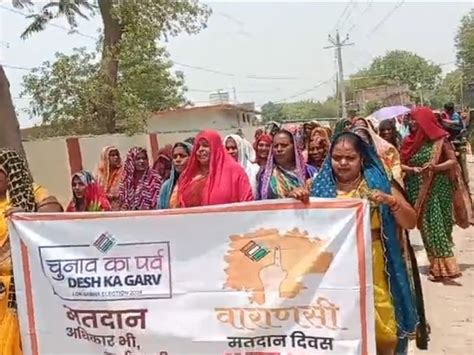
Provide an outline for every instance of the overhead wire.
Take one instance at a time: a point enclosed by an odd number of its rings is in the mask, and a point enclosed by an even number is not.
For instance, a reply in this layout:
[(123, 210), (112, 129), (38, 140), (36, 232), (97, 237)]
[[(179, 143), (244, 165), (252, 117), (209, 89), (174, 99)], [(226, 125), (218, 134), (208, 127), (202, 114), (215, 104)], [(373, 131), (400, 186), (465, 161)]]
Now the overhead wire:
[(305, 90), (292, 95), (279, 100), (275, 101), (275, 103), (282, 103), (286, 101), (306, 94), (330, 82), (334, 79), (334, 74), (331, 78), (319, 83), (316, 85), (310, 88), (306, 89)]
[(340, 23), (342, 19), (346, 14), (350, 6), (352, 5), (353, 1), (354, 0), (350, 0), (352, 1), (348, 2), (343, 11), (339, 17), (338, 20), (335, 25), (331, 32), (333, 32), (337, 29), (338, 29)]
[(396, 4), (382, 19), (379, 23), (376, 24), (368, 34), (367, 36), (369, 37), (373, 35), (374, 33), (378, 31), (378, 30), (400, 7), (402, 7), (405, 2), (405, 0), (402, 0)]
[[(276, 81), (283, 80), (300, 80), (305, 78), (297, 77), (286, 77), (278, 75), (261, 76), (259, 75), (240, 75), (233, 73), (222, 71), (201, 66), (188, 64), (180, 62), (173, 60), (169, 60), (174, 64), (182, 67), (201, 71), (229, 77), (242, 77), (247, 79), (258, 80), (272, 80)], [(97, 40), (96, 38), (75, 30), (71, 32), (69, 28), (62, 26), (50, 23), (47, 24), (50, 26), (55, 27), (86, 38)], [(0, 8), (25, 17), (28, 15), (21, 11), (14, 9), (9, 8), (3, 5), (0, 5)], [(12, 69), (20, 69), (18, 68), (14, 68), (11, 66)], [(228, 17), (230, 15), (225, 15)]]

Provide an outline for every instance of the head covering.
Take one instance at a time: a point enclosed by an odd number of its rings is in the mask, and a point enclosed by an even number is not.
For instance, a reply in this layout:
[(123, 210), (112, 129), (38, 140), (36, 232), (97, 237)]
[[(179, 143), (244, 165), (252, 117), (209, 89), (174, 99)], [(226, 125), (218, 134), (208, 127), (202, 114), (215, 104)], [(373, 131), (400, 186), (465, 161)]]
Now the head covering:
[(345, 131), (346, 130), (346, 126), (351, 122), (351, 120), (347, 118), (342, 118), (337, 121), (334, 130), (333, 135), (335, 135), (335, 136)]
[[(85, 202), (84, 207), (84, 212), (111, 211), (111, 206), (102, 188), (98, 184), (90, 172), (84, 171), (80, 171), (80, 172), (73, 174), (71, 178), (71, 185), (75, 178), (78, 178), (85, 186), (84, 198)], [(78, 201), (73, 192), (73, 196), (66, 209), (67, 212), (77, 212)]]
[(256, 140), (253, 145), (253, 147), (256, 153), (256, 157), (255, 162), (260, 166), (266, 165), (267, 157), (263, 157), (259, 155), (258, 148), (259, 142), (263, 142), (267, 143), (271, 147), (273, 139), (271, 135), (265, 134), (261, 134)]
[(362, 121), (365, 123), (365, 127), (352, 127), (352, 131), (359, 129), (365, 130), (369, 135), (376, 150), (379, 155), (383, 155), (390, 149), (397, 149), (393, 145), (386, 141), (376, 133), (373, 123), (367, 118), (358, 117), (354, 121), (354, 123), (358, 121)]
[(328, 141), (330, 140), (329, 133), (327, 129), (323, 127), (317, 127), (313, 129), (311, 133), (311, 138), (312, 140), (315, 136), (319, 136), (324, 139)]
[(394, 180), (401, 186), (403, 186), (402, 172), (400, 159), (400, 155), (396, 147), (391, 144), (377, 134), (374, 129), (372, 124), (370, 124), (371, 121), (366, 118), (357, 118), (356, 121), (361, 121), (365, 122), (366, 126), (364, 127), (361, 126), (352, 128), (352, 132), (359, 130), (363, 130), (368, 133), (371, 141), (369, 144), (373, 145), (387, 172), (389, 178)]
[(238, 163), (245, 169), (254, 161), (255, 161), (256, 155), (255, 151), (250, 142), (236, 134), (227, 135), (224, 139), (224, 146), (227, 141), (230, 138), (234, 140), (236, 144), (237, 148)]
[(268, 144), (272, 144), (273, 138), (268, 134), (262, 134), (256, 139), (253, 145), (254, 150), (256, 151), (259, 143), (260, 142), (262, 141), (267, 143)]
[(442, 128), (438, 122), (432, 110), (427, 107), (417, 107), (411, 110), (411, 118), (418, 124), (418, 129), (407, 136), (403, 142), (400, 152), (402, 161), (404, 163), (408, 162), (413, 155), (418, 151), (425, 142), (430, 141), (435, 141), (449, 136), (449, 133)]
[[(383, 234), (384, 255), (386, 264), (385, 268), (388, 275), (387, 279), (393, 300), (398, 328), (398, 337), (404, 337), (415, 332), (418, 321), (416, 307), (412, 295), (408, 275), (397, 235), (397, 229), (396, 222), (388, 206), (382, 204), (379, 207), (381, 218), (382, 226), (381, 230)], [(369, 189), (374, 189), (379, 190), (385, 193), (391, 194), (391, 184), (379, 159), (373, 147), (363, 142), (361, 138), (355, 134), (346, 132), (336, 136), (330, 150), (330, 155), (332, 155), (334, 144), (342, 135), (351, 135), (361, 142), (362, 151), (360, 153), (363, 157), (363, 176)], [(325, 160), (322, 168), (319, 173), (314, 179), (311, 191), (311, 197), (335, 198), (337, 195), (337, 190), (336, 179), (333, 173), (331, 158)]]
[(277, 134), (284, 132), (290, 135), (293, 142), (295, 162), (295, 170), (292, 172), (283, 171), (283, 169), (279, 167), (275, 161), (273, 153), (273, 149), (271, 149), (264, 169), (259, 174), (258, 198), (264, 200), (264, 199), (275, 198), (271, 192), (272, 188), (271, 183), (273, 173), (275, 168), (278, 168), (285, 173), (294, 185), (303, 186), (308, 178), (313, 176), (316, 172), (315, 168), (306, 164), (300, 148), (296, 143), (296, 139), (292, 132), (282, 128)]
[(147, 167), (138, 181), (136, 181), (135, 172), (135, 160), (140, 153), (147, 153), (146, 149), (139, 147), (134, 147), (129, 150), (125, 163), (121, 182), (119, 195), (120, 205), (123, 210), (147, 210), (154, 209), (155, 207), (162, 181), (160, 176), (154, 169)]
[[(322, 160), (324, 160), (329, 150), (330, 145), (330, 141), (329, 137), (328, 132), (325, 128), (321, 127), (314, 128), (311, 134), (311, 141), (315, 141), (318, 145), (323, 145), (325, 150), (325, 155)], [(309, 150), (309, 145), (308, 147), (308, 164), (310, 159)], [(314, 166), (319, 169), (319, 166), (316, 167), (312, 161), (313, 164), (309, 164), (313, 166)]]
[(289, 123), (291, 124), (284, 124), (281, 130), (284, 130), (291, 133), (294, 139), (294, 143), (298, 146), (298, 148), (301, 152), (305, 149), (304, 142), (304, 132), (303, 125), (299, 124), (293, 124)]
[(103, 148), (100, 158), (99, 163), (96, 170), (96, 174), (97, 182), (108, 195), (114, 196), (118, 195), (121, 176), (123, 167), (121, 162), (117, 169), (113, 170), (110, 169), (110, 161), (109, 156), (111, 151), (119, 151), (117, 147), (112, 145), (108, 145)]
[(238, 163), (242, 166), (248, 177), (254, 194), (255, 196), (257, 185), (257, 175), (260, 169), (258, 164), (254, 163), (256, 159), (256, 153), (251, 143), (237, 135), (229, 135), (224, 138), (224, 146), (229, 138), (234, 140), (236, 144), (237, 148)]
[(272, 131), (274, 131), (280, 129), (281, 125), (281, 124), (275, 121), (270, 121), (266, 123), (265, 128), (264, 130), (266, 134), (272, 135)]
[(155, 162), (154, 161), (153, 169), (160, 175), (162, 179), (167, 179), (171, 170), (171, 166), (173, 146), (169, 144), (167, 145), (166, 145), (162, 148), (158, 150), (158, 156)]
[(192, 185), (192, 181), (199, 171), (199, 163), (197, 157), (197, 152), (200, 147), (200, 140), (205, 140), (209, 143), (210, 149), (209, 173), (205, 184), (202, 191), (201, 202), (203, 206), (249, 201), (253, 200), (253, 196), (248, 178), (243, 169), (225, 150), (221, 137), (216, 131), (208, 130), (200, 132), (196, 138), (192, 153), (186, 168), (180, 177), (178, 184), (178, 197), (181, 207), (186, 207), (189, 205), (186, 200), (185, 195)]
[[(179, 176), (179, 174), (176, 170), (173, 163), (169, 179), (164, 182), (161, 188), (159, 196), (158, 207), (160, 209), (165, 209), (169, 208), (169, 202), (175, 186)], [(184, 148), (188, 155), (191, 155), (192, 149), (192, 145), (188, 143), (183, 141), (184, 142), (178, 142), (173, 146), (172, 151), (179, 146)]]
[(32, 212), (36, 210), (36, 207), (33, 188), (33, 181), (28, 168), (25, 158), (17, 152), (13, 150), (4, 148), (0, 148), (0, 168), (7, 176), (8, 181), (7, 192), (9, 201), (12, 206), (21, 208), (23, 211)]

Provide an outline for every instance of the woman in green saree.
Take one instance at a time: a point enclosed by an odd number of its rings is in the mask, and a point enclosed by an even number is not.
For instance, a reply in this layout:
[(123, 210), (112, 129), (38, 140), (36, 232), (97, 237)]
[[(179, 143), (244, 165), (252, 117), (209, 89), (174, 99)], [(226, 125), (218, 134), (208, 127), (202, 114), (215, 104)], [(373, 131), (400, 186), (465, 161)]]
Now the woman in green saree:
[(456, 159), (454, 151), (447, 138), (448, 134), (437, 122), (435, 115), (429, 108), (422, 107), (414, 109), (411, 113), (411, 134), (404, 140), (401, 150), (402, 168), (405, 173), (405, 184), (408, 200), (414, 207), (418, 215), (418, 225), (429, 260), (430, 264), (429, 281), (443, 282), (460, 277), (461, 273), (453, 252), (453, 242), (452, 238), (453, 224), (453, 184), (450, 179), (450, 174), (456, 166)]

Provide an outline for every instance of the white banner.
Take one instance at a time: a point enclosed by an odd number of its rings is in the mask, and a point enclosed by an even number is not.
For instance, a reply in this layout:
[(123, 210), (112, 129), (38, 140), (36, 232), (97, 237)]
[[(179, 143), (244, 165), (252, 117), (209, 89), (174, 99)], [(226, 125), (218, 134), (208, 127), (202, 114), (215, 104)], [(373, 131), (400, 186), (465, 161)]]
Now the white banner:
[(370, 226), (367, 202), (359, 200), (314, 199), (308, 206), (286, 200), (189, 209), (129, 213), (63, 214), (16, 214), (9, 224), (19, 316), (24, 354), (121, 354), (197, 355), (275, 354), (375, 354), (371, 261)]

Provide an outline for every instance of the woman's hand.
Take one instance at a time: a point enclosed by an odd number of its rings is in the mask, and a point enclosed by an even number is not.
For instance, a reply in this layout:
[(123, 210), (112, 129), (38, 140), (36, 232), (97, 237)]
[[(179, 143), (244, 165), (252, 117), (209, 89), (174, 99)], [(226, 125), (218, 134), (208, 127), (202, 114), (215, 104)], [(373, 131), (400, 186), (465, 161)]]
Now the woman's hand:
[(25, 210), (19, 207), (12, 207), (8, 209), (7, 209), (5, 213), (5, 216), (8, 217), (12, 216), (15, 213), (20, 213), (25, 212)]
[(394, 196), (390, 195), (378, 190), (373, 190), (373, 191), (369, 196), (369, 200), (377, 204), (384, 204), (390, 206), (388, 207), (393, 207), (397, 202), (396, 198)]
[(409, 175), (416, 174), (420, 174), (423, 170), (424, 169), (420, 167), (402, 166), (402, 170), (407, 174), (411, 174)]
[(290, 192), (289, 197), (294, 198), (301, 201), (306, 204), (310, 202), (309, 201), (310, 194), (308, 189), (304, 187), (300, 187), (294, 189)]

